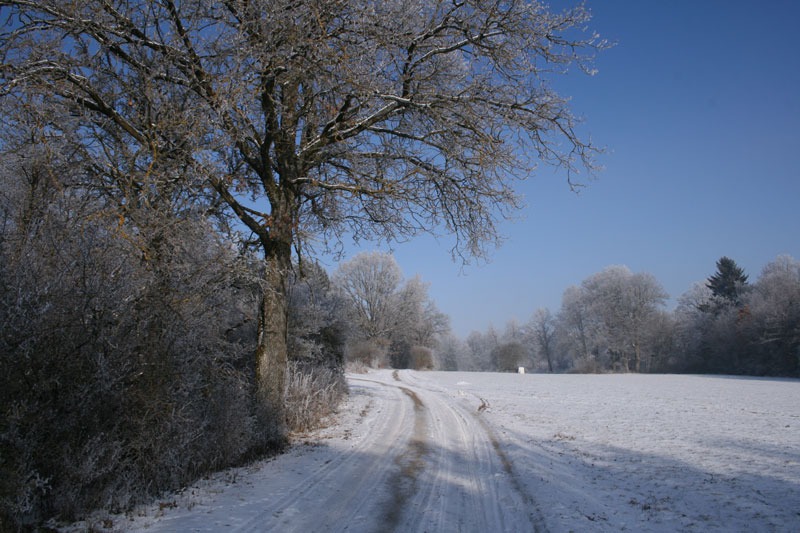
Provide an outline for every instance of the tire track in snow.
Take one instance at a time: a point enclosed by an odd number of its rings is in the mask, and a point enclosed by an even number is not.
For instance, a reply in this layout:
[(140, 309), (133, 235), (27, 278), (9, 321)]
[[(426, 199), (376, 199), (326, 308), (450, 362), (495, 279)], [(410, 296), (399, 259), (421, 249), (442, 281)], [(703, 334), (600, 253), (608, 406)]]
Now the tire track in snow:
[(402, 381), (413, 388), (429, 407), (433, 446), (438, 452), (428, 459), (432, 462), (421, 476), (435, 478), (430, 484), (444, 489), (434, 510), (435, 502), (427, 502), (427, 509), (419, 506), (413, 515), (415, 519), (404, 524), (403, 531), (449, 531), (456, 530), (479, 531), (546, 531), (541, 514), (532, 497), (526, 493), (516, 471), (489, 424), (481, 417), (481, 412), (488, 408), (488, 402), (480, 397), (482, 407), (477, 410), (453, 400), (445, 389), (429, 387), (415, 375), (404, 372)]
[[(533, 499), (524, 489), (517, 473), (514, 469), (511, 462), (501, 446), (489, 424), (480, 416), (476, 415), (476, 417), (487, 434), (495, 451), (500, 459), (503, 466), (515, 491), (520, 495), (530, 508), (534, 509), (536, 514), (540, 514), (538, 507)], [(529, 516), (531, 523), (536, 533), (542, 533), (547, 530), (543, 525), (543, 520), (534, 516), (534, 511)]]
[[(481, 403), (477, 409), (452, 401), (446, 389), (431, 386), (414, 375), (406, 372), (404, 383), (410, 383), (430, 404), (432, 399), (438, 404), (435, 412), (440, 413), (450, 412), (451, 424), (454, 422), (462, 436), (460, 446), (470, 467), (471, 487), (477, 488), (477, 493), (489, 496), (482, 499), (483, 517), (473, 516), (473, 520), (481, 523), (482, 527), (475, 530), (531, 530), (537, 532), (547, 532), (542, 515), (533, 497), (527, 493), (517, 471), (503, 448), (494, 431), (483, 415), (490, 407), (486, 399), (474, 395)], [(497, 476), (501, 468), (504, 474)], [(467, 435), (473, 436), (468, 443)], [(421, 391), (426, 391), (431, 394), (425, 394)]]
[[(414, 429), (412, 437), (409, 441), (405, 452), (395, 457), (395, 463), (400, 470), (388, 480), (391, 488), (391, 497), (387, 504), (385, 512), (385, 523), (388, 528), (395, 529), (398, 525), (407, 505), (409, 499), (416, 491), (419, 474), (424, 468), (424, 461), (429, 452), (429, 448), (424, 438), (425, 421), (423, 417), (425, 406), (414, 392), (405, 387), (397, 387), (411, 399), (414, 405)], [(393, 374), (394, 379), (400, 381), (395, 370)]]
[[(304, 533), (308, 531), (342, 531), (347, 529), (364, 530), (376, 530), (369, 524), (379, 517), (376, 511), (380, 502), (375, 496), (382, 493), (381, 489), (390, 482), (393, 475), (392, 465), (397, 463), (400, 451), (397, 446), (387, 445), (409, 441), (412, 437), (411, 412), (399, 388), (380, 381), (352, 377), (352, 381), (377, 385), (384, 391), (388, 391), (394, 401), (387, 401), (383, 394), (373, 395), (382, 400), (373, 417), (378, 419), (379, 423), (372, 425), (367, 437), (340, 461), (338, 466), (324, 476), (334, 480), (336, 485), (344, 489), (344, 493), (330, 494), (320, 490), (321, 480), (311, 479), (313, 486), (303, 488), (300, 482), (300, 491), (287, 491), (287, 502), (279, 502), (278, 508), (297, 500), (309, 500), (312, 492), (319, 492), (313, 514), (299, 521), (294, 516), (279, 524), (280, 531), (288, 532), (295, 531)], [(264, 524), (256, 524), (254, 531), (264, 531)], [(396, 405), (405, 406), (397, 410)]]
[[(404, 423), (397, 423), (396, 417), (403, 418), (404, 412), (392, 416), (383, 416), (383, 424), (376, 424), (366, 437), (350, 450), (300, 481), (295, 487), (286, 491), (286, 495), (278, 501), (270, 502), (266, 511), (255, 517), (240, 531), (264, 532), (265, 523), (270, 521), (269, 517), (278, 518), (288, 510), (293, 509), (295, 502), (308, 500), (312, 494), (333, 481), (337, 484), (347, 484), (348, 494), (327, 505), (321, 503), (314, 511), (319, 514), (329, 512), (335, 516), (325, 517), (319, 516), (314, 518), (313, 522), (318, 527), (326, 523), (332, 525), (351, 521), (361, 508), (358, 503), (386, 478), (389, 463), (372, 451), (384, 439), (403, 440), (408, 432)], [(284, 531), (308, 531), (307, 526), (290, 514), (287, 518), (274, 525)], [(390, 404), (383, 396), (375, 395), (380, 399), (378, 411), (389, 410)], [(354, 471), (362, 473), (366, 470), (370, 472), (371, 476), (353, 475)], [(328, 494), (320, 494), (319, 500), (334, 499)], [(341, 515), (345, 510), (349, 510), (346, 517)]]
[(502, 510), (497, 504), (498, 494), (485, 465), (489, 450), (482, 439), (476, 437), (472, 421), (465, 417), (436, 395), (425, 394), (426, 401), (430, 406), (430, 437), (436, 452), (429, 458), (430, 464), (423, 474), (424, 491), (413, 503), (414, 510), (403, 525), (403, 531), (504, 531)]

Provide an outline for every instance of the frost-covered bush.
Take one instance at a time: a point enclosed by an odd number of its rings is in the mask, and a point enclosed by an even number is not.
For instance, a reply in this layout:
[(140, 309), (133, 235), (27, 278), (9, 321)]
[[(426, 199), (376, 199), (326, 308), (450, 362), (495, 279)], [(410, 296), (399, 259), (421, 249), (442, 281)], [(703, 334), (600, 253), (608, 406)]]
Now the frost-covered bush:
[(412, 368), (419, 370), (432, 370), (434, 366), (433, 359), (433, 352), (431, 349), (421, 346), (415, 346), (411, 348), (411, 354)]
[(344, 311), (343, 301), (332, 288), (327, 274), (323, 268), (315, 263), (304, 263), (295, 267), (295, 271), (290, 277), (288, 359), (304, 366), (329, 368), (339, 371), (343, 368), (345, 355), (345, 342), (348, 325), (343, 319)]
[(285, 415), (287, 425), (290, 431), (297, 432), (304, 432), (318, 427), (325, 418), (334, 413), (340, 402), (347, 392), (347, 387), (342, 371), (326, 367), (305, 365), (295, 362), (290, 362), (288, 368)]
[(190, 210), (180, 214), (130, 208), (123, 215), (112, 214), (100, 197), (57, 181), (59, 175), (30, 165), (4, 174), (0, 200), (0, 449), (0, 519), (4, 527), (24, 527), (51, 516), (72, 519), (97, 506), (118, 510), (191, 480), (205, 472), (239, 462), (283, 443), (281, 424), (272, 414), (261, 412), (253, 398), (253, 371), (254, 330), (248, 333), (256, 307), (249, 266), (203, 218)]
[(382, 339), (372, 339), (366, 340), (356, 339), (352, 339), (348, 341), (346, 348), (346, 359), (348, 363), (354, 363), (374, 368), (387, 367), (389, 364), (387, 355), (388, 351), (388, 343)]

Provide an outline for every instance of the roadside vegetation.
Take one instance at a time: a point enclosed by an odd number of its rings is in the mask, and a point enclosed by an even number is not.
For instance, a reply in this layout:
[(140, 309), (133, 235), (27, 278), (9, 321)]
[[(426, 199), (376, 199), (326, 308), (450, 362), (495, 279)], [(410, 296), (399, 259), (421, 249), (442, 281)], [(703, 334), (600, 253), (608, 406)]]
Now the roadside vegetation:
[(292, 311), (306, 321), (293, 323), (286, 408), (282, 418), (264, 409), (255, 396), (254, 357), (260, 282), (259, 262), (252, 254), (237, 248), (225, 234), (215, 230), (205, 213), (190, 206), (174, 217), (143, 206), (130, 206), (122, 217), (101, 195), (76, 188), (68, 159), (60, 157), (57, 138), (40, 150), (19, 151), (5, 159), (0, 212), (0, 400), (4, 412), (0, 428), (0, 507), (4, 528), (31, 526), (53, 515), (71, 520), (96, 507), (118, 511), (189, 482), (206, 473), (283, 449), (287, 431), (306, 431), (334, 410), (345, 391), (341, 343), (334, 323), (300, 297), (309, 290), (299, 276)]

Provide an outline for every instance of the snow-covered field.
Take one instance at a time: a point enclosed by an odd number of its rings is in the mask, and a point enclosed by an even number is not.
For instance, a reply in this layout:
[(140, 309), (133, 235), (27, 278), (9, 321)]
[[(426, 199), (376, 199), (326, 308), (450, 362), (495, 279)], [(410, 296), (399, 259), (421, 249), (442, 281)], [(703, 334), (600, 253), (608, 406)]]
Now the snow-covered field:
[(334, 425), (301, 440), (288, 454), (244, 468), (228, 471), (124, 517), (98, 517), (97, 526), (146, 531), (589, 531), (800, 531), (800, 380), (658, 375), (518, 375), (514, 374), (378, 371), (350, 377), (351, 396)]
[(412, 375), (416, 382), (450, 391), (466, 391), (486, 398), (491, 406), (485, 413), (526, 491), (537, 504), (548, 530), (710, 531), (800, 531), (800, 381), (727, 377), (658, 375), (518, 375), (433, 373)]

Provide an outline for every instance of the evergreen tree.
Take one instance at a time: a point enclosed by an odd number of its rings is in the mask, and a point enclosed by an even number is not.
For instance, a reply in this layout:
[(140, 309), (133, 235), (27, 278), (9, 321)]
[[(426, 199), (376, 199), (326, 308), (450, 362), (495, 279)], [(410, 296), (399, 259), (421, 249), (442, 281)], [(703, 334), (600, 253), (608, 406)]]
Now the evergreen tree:
[(716, 262), (717, 272), (708, 279), (706, 286), (711, 290), (714, 297), (722, 300), (726, 300), (736, 305), (740, 304), (740, 296), (744, 288), (747, 283), (748, 277), (740, 267), (730, 258), (724, 256)]

